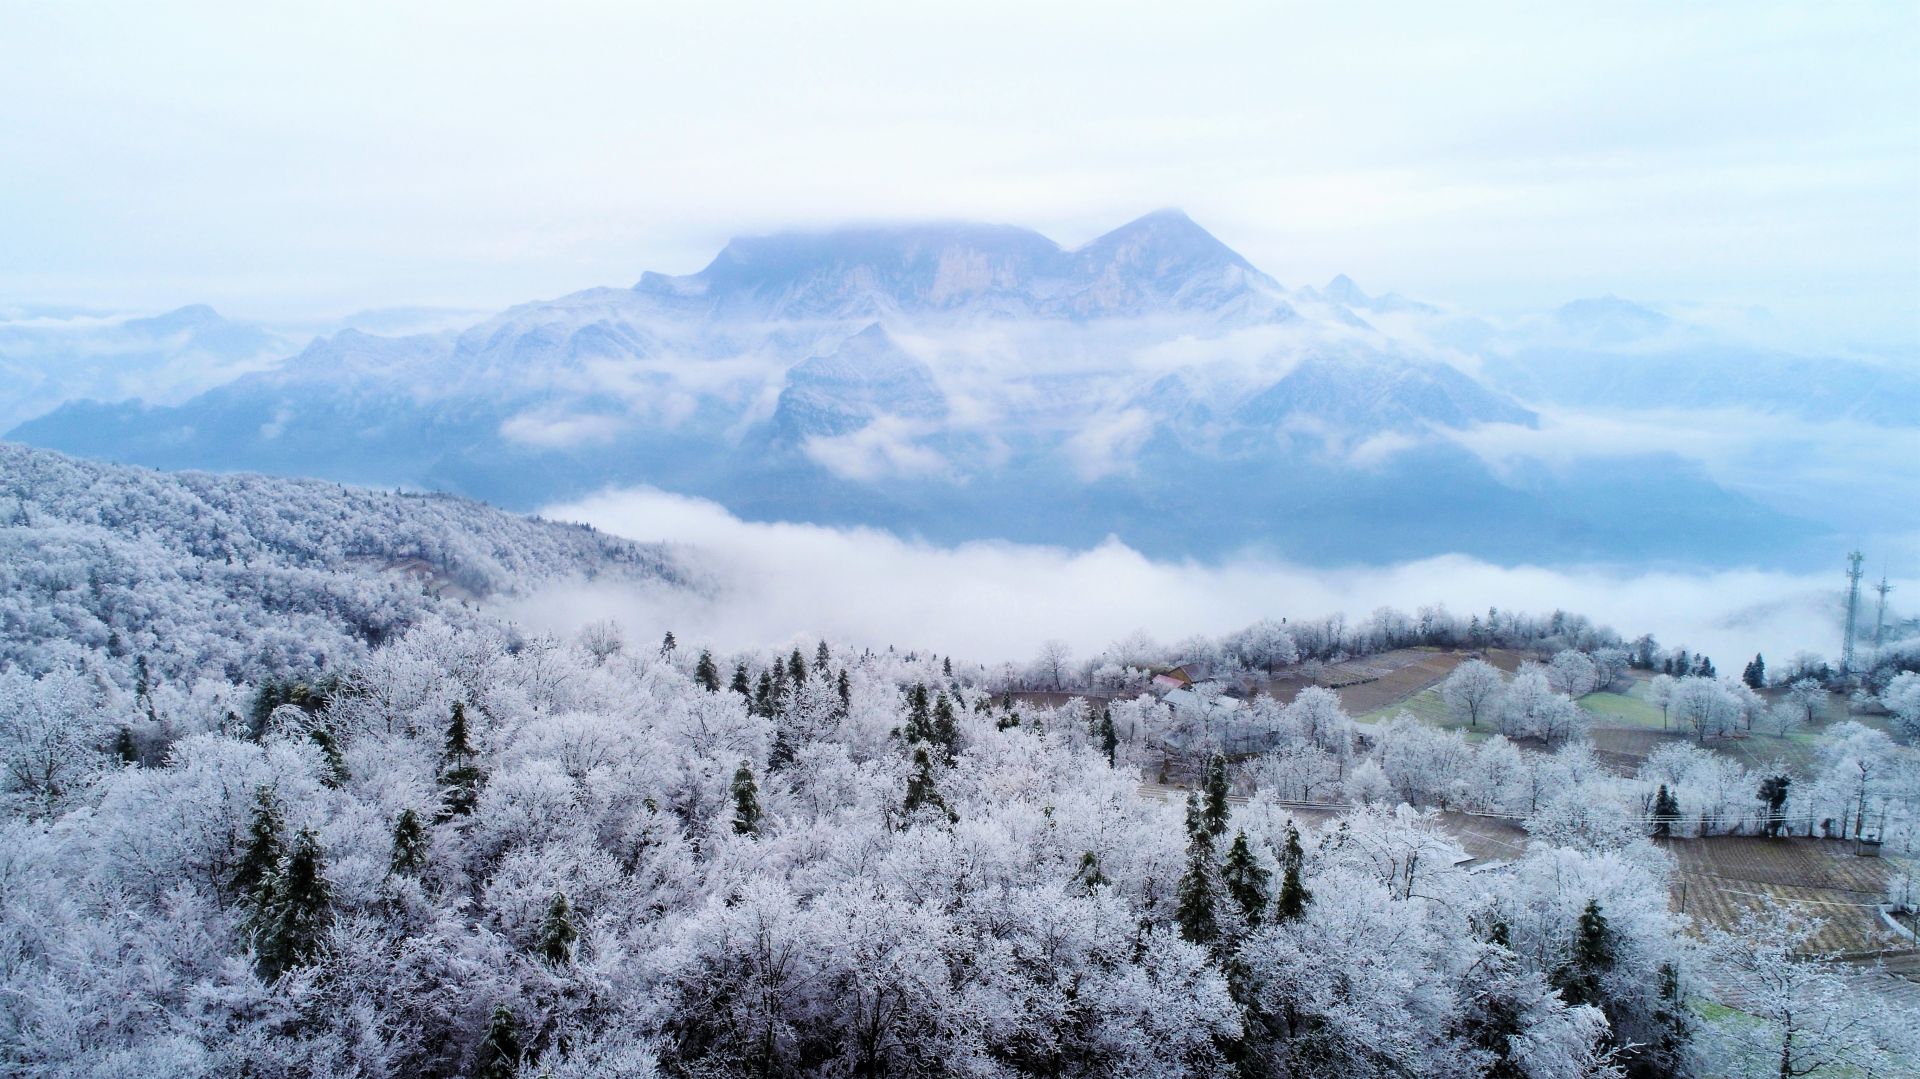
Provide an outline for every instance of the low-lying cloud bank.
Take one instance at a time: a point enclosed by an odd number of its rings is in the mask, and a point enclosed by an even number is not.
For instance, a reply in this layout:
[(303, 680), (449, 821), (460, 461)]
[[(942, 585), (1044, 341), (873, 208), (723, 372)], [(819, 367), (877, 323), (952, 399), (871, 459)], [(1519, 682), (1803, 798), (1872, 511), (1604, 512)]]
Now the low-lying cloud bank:
[(1084, 657), (1139, 628), (1164, 641), (1231, 631), (1262, 617), (1313, 618), (1341, 611), (1356, 622), (1383, 605), (1411, 612), (1438, 603), (1462, 615), (1488, 608), (1578, 611), (1627, 635), (1653, 631), (1667, 647), (1684, 644), (1734, 671), (1755, 652), (1782, 659), (1799, 650), (1838, 653), (1841, 572), (1815, 577), (1754, 570), (1687, 574), (1500, 567), (1454, 554), (1391, 566), (1322, 570), (1251, 559), (1215, 565), (1155, 562), (1116, 541), (1082, 551), (991, 542), (949, 548), (909, 541), (875, 530), (742, 522), (714, 503), (643, 488), (606, 493), (543, 511), (551, 518), (583, 521), (628, 538), (686, 545), (688, 558), (716, 584), (714, 595), (630, 593), (596, 586), (549, 593), (514, 604), (507, 613), (533, 628), (566, 633), (588, 622), (612, 617), (638, 642), (672, 629), (680, 640), (728, 649), (828, 638), (867, 646), (917, 648), (984, 661), (1029, 659), (1043, 640), (1062, 638)]

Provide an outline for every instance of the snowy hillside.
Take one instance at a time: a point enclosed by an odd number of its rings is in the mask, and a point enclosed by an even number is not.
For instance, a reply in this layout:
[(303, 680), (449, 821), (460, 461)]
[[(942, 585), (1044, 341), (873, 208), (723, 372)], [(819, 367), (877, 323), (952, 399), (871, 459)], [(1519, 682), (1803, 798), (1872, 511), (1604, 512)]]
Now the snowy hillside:
[(531, 520), (452, 496), (403, 494), (249, 475), (167, 474), (73, 459), (56, 453), (0, 442), (0, 664), (35, 673), (72, 666), (129, 692), (141, 680), (189, 683), (203, 677), (236, 681), (338, 668), (366, 656), (369, 648), (427, 619), (475, 622), (476, 602), (598, 576), (678, 588), (689, 583), (664, 550), (607, 536), (584, 527)]

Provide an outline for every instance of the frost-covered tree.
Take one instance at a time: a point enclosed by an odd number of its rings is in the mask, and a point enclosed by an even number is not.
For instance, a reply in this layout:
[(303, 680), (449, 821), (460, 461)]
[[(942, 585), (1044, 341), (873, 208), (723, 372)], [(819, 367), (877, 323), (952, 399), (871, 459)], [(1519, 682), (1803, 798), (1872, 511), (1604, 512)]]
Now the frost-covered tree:
[(1850, 990), (1832, 959), (1809, 946), (1822, 924), (1787, 906), (1750, 910), (1732, 930), (1707, 929), (1708, 942), (1717, 961), (1742, 985), (1741, 1008), (1751, 1021), (1711, 1025), (1720, 1075), (1762, 1077), (1837, 1074), (1886, 1075), (1902, 1074), (1916, 1046), (1907, 1017), (1893, 1016), (1875, 997)]
[(1901, 737), (1911, 741), (1920, 741), (1920, 673), (1906, 671), (1894, 676), (1880, 695), (1880, 702), (1891, 714), (1895, 728)]
[(1477, 728), (1481, 718), (1497, 713), (1505, 682), (1497, 668), (1479, 659), (1470, 659), (1455, 667), (1442, 684), (1442, 697), (1450, 713), (1457, 721), (1464, 720), (1471, 727)]

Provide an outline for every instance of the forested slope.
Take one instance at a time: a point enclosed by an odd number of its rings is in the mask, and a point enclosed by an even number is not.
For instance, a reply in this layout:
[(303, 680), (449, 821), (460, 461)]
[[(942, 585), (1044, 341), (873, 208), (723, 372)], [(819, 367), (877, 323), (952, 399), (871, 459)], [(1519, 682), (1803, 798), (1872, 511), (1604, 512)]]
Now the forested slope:
[(0, 442), (0, 665), (39, 672), (72, 665), (129, 692), (140, 682), (187, 681), (210, 674), (232, 681), (327, 670), (363, 657), (369, 648), (431, 615), (462, 621), (467, 599), (525, 592), (548, 583), (607, 575), (679, 586), (687, 580), (662, 549), (610, 537), (589, 528), (525, 518), (465, 499), (353, 488), (320, 481), (149, 470), (90, 461)]

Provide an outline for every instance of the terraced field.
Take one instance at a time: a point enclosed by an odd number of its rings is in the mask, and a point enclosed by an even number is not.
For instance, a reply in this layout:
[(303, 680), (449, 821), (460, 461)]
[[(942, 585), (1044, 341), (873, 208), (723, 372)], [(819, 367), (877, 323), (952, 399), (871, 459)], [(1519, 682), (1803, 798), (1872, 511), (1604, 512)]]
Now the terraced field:
[(1702, 840), (1675, 840), (1661, 844), (1676, 859), (1677, 870), (1672, 900), (1673, 908), (1706, 925), (1732, 929), (1745, 911), (1767, 901), (1791, 906), (1828, 922), (1812, 944), (1818, 950), (1854, 955), (1902, 946), (1905, 940), (1882, 923), (1876, 907), (1894, 864), (1887, 859), (1854, 857), (1850, 843), (1823, 840), (1720, 836)]

